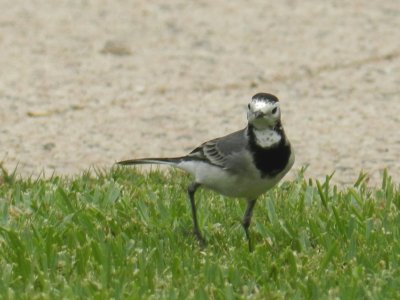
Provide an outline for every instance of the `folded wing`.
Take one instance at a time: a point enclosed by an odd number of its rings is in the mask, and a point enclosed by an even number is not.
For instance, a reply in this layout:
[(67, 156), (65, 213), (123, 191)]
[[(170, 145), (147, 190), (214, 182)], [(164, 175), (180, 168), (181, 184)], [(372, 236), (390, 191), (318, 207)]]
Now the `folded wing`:
[(247, 143), (246, 138), (245, 129), (244, 129), (223, 137), (208, 141), (204, 143), (192, 151), (187, 157), (187, 159), (196, 159), (204, 161), (213, 165), (221, 167), (227, 170), (229, 170), (231, 166), (231, 159), (239, 155), (245, 150)]

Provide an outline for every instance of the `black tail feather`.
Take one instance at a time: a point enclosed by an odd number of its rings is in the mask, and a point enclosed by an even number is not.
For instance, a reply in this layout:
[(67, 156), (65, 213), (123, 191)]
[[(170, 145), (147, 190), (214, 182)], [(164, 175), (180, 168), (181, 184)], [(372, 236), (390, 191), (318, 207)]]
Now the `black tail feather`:
[(134, 159), (126, 160), (117, 162), (117, 164), (122, 165), (130, 165), (149, 164), (161, 164), (174, 165), (182, 161), (182, 159), (181, 157), (178, 157), (174, 158), (150, 158)]

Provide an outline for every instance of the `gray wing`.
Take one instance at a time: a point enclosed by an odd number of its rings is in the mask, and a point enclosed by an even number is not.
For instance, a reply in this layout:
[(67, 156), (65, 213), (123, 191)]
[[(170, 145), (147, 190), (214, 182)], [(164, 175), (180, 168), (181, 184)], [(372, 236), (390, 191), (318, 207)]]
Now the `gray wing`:
[(204, 143), (192, 151), (186, 158), (191, 159), (201, 160), (217, 166), (221, 167), (225, 169), (232, 169), (232, 158), (239, 156), (246, 149), (247, 145), (247, 138), (245, 133), (245, 129), (244, 129), (223, 137), (217, 138)]

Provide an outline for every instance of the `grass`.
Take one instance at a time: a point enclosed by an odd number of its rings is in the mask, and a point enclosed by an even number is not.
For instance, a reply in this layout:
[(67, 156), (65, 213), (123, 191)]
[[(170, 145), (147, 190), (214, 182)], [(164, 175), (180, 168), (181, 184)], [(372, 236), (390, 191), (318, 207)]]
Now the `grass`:
[(54, 176), (49, 179), (18, 179), (15, 171), (10, 174), (4, 169), (0, 179), (0, 297), (4, 299), (87, 299), (234, 299), (238, 298), (269, 299), (400, 299), (400, 190), (385, 172), (381, 188), (371, 189), (366, 186), (362, 173), (354, 186), (340, 189), (330, 183), (330, 176), (323, 182), (304, 179), (302, 173), (293, 182), (286, 182), (260, 198), (256, 205), (251, 228), (255, 250), (250, 254), (240, 222), (245, 208), (244, 201), (227, 199), (208, 191), (198, 191), (198, 209), (200, 226), (208, 242), (208, 248), (200, 249), (191, 234), (192, 221), (185, 191), (190, 178), (179, 172), (162, 173), (158, 171), (142, 174), (132, 169), (116, 168), (93, 176), (88, 173), (72, 178)]

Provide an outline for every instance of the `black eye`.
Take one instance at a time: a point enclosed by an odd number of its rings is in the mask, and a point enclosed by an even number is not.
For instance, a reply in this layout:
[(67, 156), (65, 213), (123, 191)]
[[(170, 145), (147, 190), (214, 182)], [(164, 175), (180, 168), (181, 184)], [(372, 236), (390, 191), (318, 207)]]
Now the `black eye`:
[(248, 105), (248, 109), (250, 109), (250, 102)]
[(276, 107), (272, 110), (272, 114), (275, 114), (277, 111), (277, 107)]

